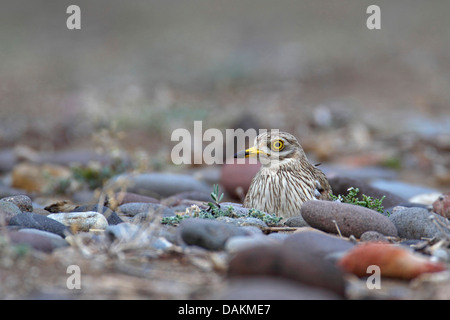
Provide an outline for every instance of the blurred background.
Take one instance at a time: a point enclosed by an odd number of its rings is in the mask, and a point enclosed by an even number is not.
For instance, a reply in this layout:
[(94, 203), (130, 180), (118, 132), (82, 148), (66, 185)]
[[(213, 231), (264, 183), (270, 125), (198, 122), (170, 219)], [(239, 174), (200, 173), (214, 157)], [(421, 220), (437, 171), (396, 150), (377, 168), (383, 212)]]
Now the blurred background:
[[(92, 155), (79, 150), (91, 150), (96, 154), (131, 159), (132, 167), (148, 171), (192, 169), (172, 165), (170, 158), (172, 131), (177, 128), (192, 130), (194, 120), (203, 120), (203, 130), (209, 128), (274, 128), (290, 132), (298, 137), (311, 161), (323, 162), (324, 170), (330, 172), (338, 168), (367, 174), (440, 189), (448, 189), (450, 182), (450, 9), (450, 2), (435, 0), (431, 2), (416, 0), (380, 1), (343, 0), (339, 1), (261, 0), (234, 0), (70, 1), (16, 0), (2, 3), (0, 14), (0, 171), (8, 174), (22, 159), (55, 162), (62, 151), (71, 160), (92, 159)], [(366, 7), (375, 3), (381, 7), (381, 30), (368, 30)], [(71, 3), (81, 7), (81, 30), (68, 30), (66, 9)]]

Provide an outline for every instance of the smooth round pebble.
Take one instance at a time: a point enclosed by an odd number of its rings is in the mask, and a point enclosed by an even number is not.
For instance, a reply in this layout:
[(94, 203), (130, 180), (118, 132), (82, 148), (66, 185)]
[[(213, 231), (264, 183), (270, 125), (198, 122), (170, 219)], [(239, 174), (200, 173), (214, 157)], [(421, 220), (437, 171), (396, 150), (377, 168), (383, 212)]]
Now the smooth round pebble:
[(308, 227), (309, 225), (304, 219), (300, 213), (299, 215), (293, 216), (287, 219), (283, 224), (289, 227)]
[(228, 239), (234, 236), (244, 235), (248, 235), (248, 231), (237, 226), (223, 222), (212, 220), (193, 218), (182, 220), (179, 226), (179, 234), (183, 242), (188, 245), (196, 245), (211, 250), (223, 250)]
[(360, 240), (366, 242), (370, 241), (375, 242), (389, 242), (386, 237), (382, 234), (378, 232), (374, 231), (366, 231), (361, 235)]
[(9, 226), (15, 226), (25, 228), (31, 228), (46, 231), (57, 234), (64, 238), (69, 234), (70, 234), (70, 230), (63, 224), (48, 217), (33, 213), (26, 212), (13, 216), (10, 221)]
[(304, 231), (306, 232), (296, 233), (288, 236), (284, 241), (284, 245), (294, 250), (299, 252), (306, 251), (319, 257), (324, 258), (328, 255), (340, 252), (344, 252), (354, 247), (353, 243), (345, 239), (333, 235), (311, 231)]
[(69, 244), (62, 238), (52, 233), (40, 230), (32, 229), (22, 229), (18, 231), (12, 231), (8, 232), (8, 236), (12, 244), (19, 244), (26, 245), (36, 250), (44, 252), (49, 253), (56, 249), (68, 246)]
[(398, 230), (398, 236), (402, 238), (419, 240), (422, 238), (445, 237), (441, 230), (432, 219), (446, 223), (446, 219), (423, 208), (412, 207), (412, 208), (397, 207), (389, 217)]
[(14, 203), (0, 200), (0, 225), (8, 225), (11, 219), (15, 216), (21, 213), (22, 213), (20, 209)]
[(261, 229), (267, 228), (267, 224), (265, 223), (261, 220), (257, 218), (252, 217), (248, 217), (232, 218), (223, 216), (221, 217), (216, 218), (216, 221), (220, 221), (239, 226), (243, 227), (244, 226), (252, 226)]
[(70, 212), (51, 214), (46, 217), (53, 219), (63, 224), (68, 227), (73, 231), (83, 231), (87, 232), (91, 229), (100, 229), (104, 230), (108, 227), (108, 223), (106, 218), (102, 214), (92, 211), (87, 212)]
[(33, 210), (32, 200), (27, 196), (25, 195), (17, 195), (13, 196), (7, 197), (0, 199), (0, 202), (3, 201), (9, 202), (15, 204), (21, 211), (22, 212), (32, 212)]
[(176, 213), (172, 209), (160, 204), (152, 203), (142, 203), (135, 202), (131, 203), (126, 203), (118, 207), (119, 212), (129, 216), (135, 216), (141, 213), (162, 213), (163, 218), (164, 217), (172, 216)]
[(228, 275), (233, 278), (237, 277), (244, 278), (259, 276), (275, 276), (297, 281), (304, 284), (329, 290), (342, 296), (345, 291), (345, 284), (342, 272), (338, 269), (334, 263), (319, 256), (306, 247), (306, 250), (298, 250), (294, 247), (287, 246), (283, 244), (261, 245), (241, 250), (235, 253), (230, 261), (228, 271)]
[(335, 201), (324, 201), (317, 200), (305, 202), (302, 206), (301, 213), (306, 222), (312, 227), (331, 233), (338, 234), (338, 227), (341, 234), (348, 237), (352, 235), (358, 238), (366, 231), (376, 231), (388, 236), (397, 236), (397, 231), (395, 225), (385, 216), (373, 210), (360, 206), (342, 203)]
[(252, 236), (234, 236), (228, 239), (225, 244), (225, 250), (231, 253), (235, 253), (235, 252), (253, 247), (266, 244), (268, 245), (273, 244), (280, 243), (282, 240), (271, 238), (267, 236), (263, 235), (254, 235)]

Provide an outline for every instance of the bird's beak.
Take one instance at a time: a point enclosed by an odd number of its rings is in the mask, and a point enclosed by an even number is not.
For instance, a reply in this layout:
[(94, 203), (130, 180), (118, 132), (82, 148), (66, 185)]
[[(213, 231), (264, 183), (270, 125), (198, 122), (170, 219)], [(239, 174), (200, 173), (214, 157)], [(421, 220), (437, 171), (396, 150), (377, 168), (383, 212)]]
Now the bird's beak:
[(266, 153), (262, 151), (255, 147), (253, 147), (239, 152), (234, 155), (234, 158), (245, 158), (254, 157), (261, 153), (265, 154)]

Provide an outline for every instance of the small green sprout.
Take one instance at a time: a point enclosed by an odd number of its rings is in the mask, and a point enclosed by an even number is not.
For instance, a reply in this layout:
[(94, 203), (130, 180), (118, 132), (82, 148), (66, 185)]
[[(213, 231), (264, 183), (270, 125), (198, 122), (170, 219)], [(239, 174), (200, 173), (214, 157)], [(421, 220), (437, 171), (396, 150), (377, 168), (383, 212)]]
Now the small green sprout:
[(359, 188), (350, 187), (346, 196), (339, 195), (337, 196), (331, 195), (332, 200), (337, 200), (343, 203), (353, 204), (365, 207), (382, 213), (384, 209), (382, 203), (385, 198), (385, 195), (380, 199), (375, 198), (362, 194), (362, 200), (358, 199)]

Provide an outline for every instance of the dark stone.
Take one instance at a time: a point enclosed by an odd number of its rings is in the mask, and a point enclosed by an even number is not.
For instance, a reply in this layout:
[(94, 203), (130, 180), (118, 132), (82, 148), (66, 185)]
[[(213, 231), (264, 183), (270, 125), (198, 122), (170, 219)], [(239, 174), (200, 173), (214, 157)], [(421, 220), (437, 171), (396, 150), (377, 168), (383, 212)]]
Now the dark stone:
[(179, 228), (179, 235), (184, 243), (190, 245), (196, 245), (211, 250), (223, 250), (228, 239), (234, 236), (245, 235), (249, 235), (249, 232), (243, 228), (226, 223), (212, 220), (192, 218), (181, 221)]
[(58, 248), (64, 247), (69, 245), (64, 239), (52, 233), (40, 230), (34, 229), (23, 229), (19, 231), (12, 231), (8, 232), (8, 236), (12, 244), (23, 244), (27, 245), (36, 250), (44, 252), (49, 253)]
[(64, 238), (68, 234), (70, 234), (70, 230), (66, 226), (59, 222), (50, 218), (38, 214), (25, 212), (26, 213), (21, 213), (13, 217), (10, 221), (9, 226), (18, 226), (24, 228), (31, 228), (50, 232), (58, 235)]
[(331, 254), (344, 252), (354, 247), (353, 243), (345, 239), (339, 237), (318, 232), (311, 231), (307, 231), (289, 235), (284, 241), (284, 246), (291, 248), (293, 250), (300, 252), (308, 252), (319, 257), (324, 258)]
[(342, 272), (336, 266), (332, 261), (322, 258), (312, 250), (301, 251), (294, 246), (287, 246), (281, 245), (263, 245), (239, 251), (231, 260), (229, 264), (228, 275), (233, 278), (240, 277), (271, 276), (276, 277), (280, 277), (297, 281), (307, 285), (321, 288), (332, 291), (338, 295), (343, 296), (345, 291), (345, 283)]

